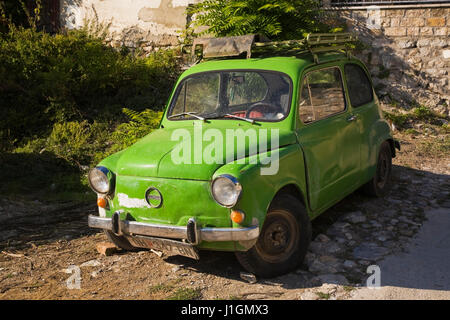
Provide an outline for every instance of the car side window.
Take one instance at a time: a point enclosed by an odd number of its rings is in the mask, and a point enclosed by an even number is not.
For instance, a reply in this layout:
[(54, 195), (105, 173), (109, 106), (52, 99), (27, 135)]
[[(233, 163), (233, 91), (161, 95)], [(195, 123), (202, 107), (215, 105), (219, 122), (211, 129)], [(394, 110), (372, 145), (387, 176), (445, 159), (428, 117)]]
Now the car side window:
[(366, 74), (364, 70), (359, 66), (355, 64), (346, 64), (344, 68), (347, 84), (348, 92), (350, 100), (352, 107), (358, 107), (373, 101), (373, 91), (371, 83)]
[(319, 120), (344, 111), (346, 107), (343, 91), (341, 73), (338, 67), (331, 67), (310, 72), (306, 74), (303, 80), (301, 93), (299, 101), (299, 112), (300, 118), (303, 123), (308, 123)]

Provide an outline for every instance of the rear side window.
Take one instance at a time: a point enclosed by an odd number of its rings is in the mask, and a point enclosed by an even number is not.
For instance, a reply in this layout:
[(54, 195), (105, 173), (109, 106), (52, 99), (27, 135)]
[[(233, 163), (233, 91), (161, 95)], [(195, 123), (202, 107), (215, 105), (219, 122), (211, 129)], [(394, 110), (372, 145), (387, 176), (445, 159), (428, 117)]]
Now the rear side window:
[(373, 91), (372, 86), (364, 70), (360, 66), (353, 64), (347, 64), (344, 68), (346, 76), (347, 82), (348, 92), (350, 100), (352, 107), (358, 107), (373, 101)]
[(308, 123), (322, 119), (341, 112), (345, 110), (345, 101), (344, 97), (340, 70), (336, 67), (332, 67), (313, 71), (308, 73), (307, 73), (303, 80), (302, 89), (299, 104), (299, 115), (303, 123)]

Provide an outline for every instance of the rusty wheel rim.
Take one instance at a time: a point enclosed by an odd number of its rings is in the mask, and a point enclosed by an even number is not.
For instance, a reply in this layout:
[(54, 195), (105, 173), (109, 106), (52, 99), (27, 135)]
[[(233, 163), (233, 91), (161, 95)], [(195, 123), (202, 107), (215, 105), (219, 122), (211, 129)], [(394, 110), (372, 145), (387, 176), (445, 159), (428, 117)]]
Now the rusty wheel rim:
[(299, 236), (297, 222), (293, 215), (286, 211), (282, 210), (278, 210), (270, 213), (265, 223), (259, 239), (256, 245), (256, 250), (263, 260), (273, 263), (277, 263), (285, 261), (292, 255), (296, 248), (296, 244), (298, 241)]

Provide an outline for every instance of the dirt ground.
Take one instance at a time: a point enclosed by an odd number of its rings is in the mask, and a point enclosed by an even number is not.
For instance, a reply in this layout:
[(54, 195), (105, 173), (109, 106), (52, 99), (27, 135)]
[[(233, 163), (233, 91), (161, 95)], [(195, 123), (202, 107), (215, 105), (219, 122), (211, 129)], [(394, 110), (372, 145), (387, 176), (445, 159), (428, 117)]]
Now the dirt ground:
[[(201, 260), (197, 261), (179, 256), (163, 254), (162, 258), (153, 251), (124, 252), (120, 251), (110, 256), (100, 255), (96, 250), (96, 244), (106, 240), (106, 235), (87, 228), (87, 215), (95, 212), (95, 206), (69, 203), (61, 204), (46, 204), (36, 201), (0, 199), (0, 223), (2, 227), (0, 234), (0, 299), (349, 299), (353, 297), (375, 299), (380, 297), (356, 293), (364, 289), (368, 276), (367, 269), (369, 265), (381, 263), (386, 257), (394, 257), (403, 253), (406, 247), (426, 223), (426, 213), (431, 210), (450, 211), (450, 158), (447, 152), (434, 148), (437, 137), (414, 136), (396, 134), (402, 145), (402, 150), (393, 161), (393, 187), (389, 196), (381, 199), (368, 198), (359, 192), (352, 194), (313, 222), (314, 238), (303, 267), (292, 273), (272, 279), (258, 279), (253, 283), (251, 275), (245, 274), (232, 253), (214, 252), (201, 252)], [(450, 282), (441, 288), (439, 298), (450, 299)], [(405, 288), (395, 285), (394, 290), (424, 290), (431, 289), (426, 287)], [(74, 280), (78, 269), (80, 277), (79, 288)]]

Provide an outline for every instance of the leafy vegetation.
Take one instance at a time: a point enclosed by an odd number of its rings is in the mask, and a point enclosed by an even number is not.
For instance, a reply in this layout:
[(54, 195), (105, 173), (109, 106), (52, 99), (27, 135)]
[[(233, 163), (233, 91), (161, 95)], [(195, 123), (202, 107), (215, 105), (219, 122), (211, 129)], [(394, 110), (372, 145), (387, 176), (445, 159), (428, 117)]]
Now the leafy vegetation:
[[(29, 27), (39, 19), (39, 15), (31, 16), (29, 11), (27, 7), (23, 1), (14, 1), (0, 0), (0, 32), (4, 32), (8, 30), (10, 25), (17, 25)], [(37, 2), (41, 2), (41, 0), (37, 0)]]
[(331, 294), (329, 293), (317, 292), (315, 293), (319, 299), (328, 300), (331, 298)]
[[(103, 152), (97, 152), (94, 157), (94, 163), (97, 163), (105, 157), (121, 150), (133, 144), (156, 128), (158, 128), (163, 112), (161, 111), (155, 111), (150, 109), (146, 109), (142, 112), (138, 112), (124, 107), (123, 112), (128, 118), (129, 122), (124, 122), (117, 126), (110, 136), (108, 141), (104, 144)], [(102, 148), (98, 148), (97, 150), (102, 150)]]
[(165, 284), (161, 283), (161, 284), (154, 285), (149, 288), (149, 292), (150, 294), (161, 293), (168, 293), (175, 289), (174, 285), (170, 284)]
[(446, 116), (435, 112), (425, 106), (416, 104), (416, 106), (410, 111), (406, 113), (401, 113), (396, 111), (392, 112), (384, 112), (384, 117), (394, 125), (396, 129), (402, 133), (417, 139), (417, 135), (422, 137), (417, 142), (417, 149), (418, 154), (430, 157), (446, 157), (450, 152), (450, 148), (449, 123), (450, 119)]
[(152, 286), (149, 289), (149, 293), (153, 295), (157, 299), (161, 298), (169, 300), (199, 300), (202, 296), (201, 289), (197, 288), (179, 287), (178, 286), (181, 280), (180, 278), (177, 278), (164, 283), (160, 283)]
[[(393, 123), (395, 127), (399, 130), (410, 130), (406, 132), (414, 133), (414, 132), (412, 127), (414, 123), (419, 122), (430, 125), (441, 126), (443, 131), (445, 131), (447, 125), (446, 123), (449, 119), (445, 116), (432, 111), (432, 110), (425, 106), (421, 105), (418, 105), (411, 110), (412, 111), (405, 113), (395, 112), (391, 112), (383, 111), (384, 118)], [(395, 107), (395, 99), (393, 105)]]
[(156, 53), (147, 58), (139, 58), (130, 54), (124, 55), (110, 47), (105, 45), (102, 39), (91, 36), (86, 30), (72, 31), (66, 34), (51, 35), (33, 30), (14, 27), (0, 39), (0, 101), (0, 134), (10, 145), (1, 144), (2, 149), (12, 149), (31, 137), (50, 134), (54, 123), (86, 120), (92, 123), (95, 119), (103, 122), (114, 121), (118, 118), (124, 119), (121, 113), (123, 107), (139, 111), (149, 108), (161, 111), (178, 73), (176, 55), (171, 51)]
[(409, 114), (393, 113), (391, 113), (386, 111), (383, 113), (385, 119), (392, 122), (393, 123), (395, 127), (400, 129), (403, 128), (410, 116)]
[[(0, 194), (36, 194), (37, 191), (46, 197), (56, 197), (60, 193), (65, 200), (83, 197), (89, 192), (86, 176), (87, 169), (105, 157), (127, 147), (158, 127), (164, 105), (180, 70), (176, 50), (161, 50), (144, 57), (130, 51), (126, 47), (115, 49), (106, 44), (107, 26), (96, 23), (88, 23), (80, 30), (73, 30), (53, 35), (38, 30), (42, 29), (40, 21), (44, 11), (39, 0), (30, 13), (22, 1), (0, 1), (0, 156), (1, 178)], [(275, 40), (298, 39), (308, 32), (337, 31), (324, 24), (323, 14), (316, 0), (248, 0), (207, 0), (189, 7), (188, 13), (195, 16), (191, 27), (207, 25), (208, 29), (203, 32), (219, 36), (240, 35), (250, 33), (263, 34)], [(385, 117), (394, 123), (399, 130), (409, 130), (413, 135), (412, 123), (416, 120), (439, 126), (441, 131), (449, 133), (448, 122), (442, 123), (445, 119), (422, 106), (416, 106), (409, 114), (385, 113)], [(441, 146), (448, 151), (448, 139)], [(436, 147), (426, 144), (425, 149), (429, 150)]]
[(433, 120), (436, 115), (428, 108), (424, 106), (419, 106), (413, 109), (413, 111), (414, 117), (419, 120)]
[(425, 155), (429, 155), (440, 156), (444, 157), (449, 155), (450, 153), (450, 138), (449, 134), (444, 136), (440, 137), (431, 141), (422, 141), (419, 146), (419, 152), (423, 153)]
[(278, 40), (297, 39), (302, 38), (304, 33), (315, 32), (324, 32), (329, 30), (329, 27), (325, 24), (321, 18), (323, 14), (321, 10), (319, 1), (311, 0), (231, 0), (227, 1), (215, 0), (207, 0), (197, 3), (188, 9), (188, 14), (195, 15), (191, 27), (209, 26), (202, 34), (210, 33), (216, 36), (233, 36), (249, 34), (262, 34), (274, 40)]
[(31, 191), (44, 190), (49, 194), (52, 190), (85, 192), (87, 183), (85, 175), (88, 168), (106, 156), (127, 147), (158, 126), (164, 106), (174, 83), (180, 72), (177, 52), (170, 50), (161, 50), (144, 57), (110, 47), (104, 42), (105, 30), (88, 24), (82, 29), (54, 35), (31, 28), (26, 28), (9, 24), (7, 30), (0, 34), (0, 154), (0, 165), (13, 171), (0, 173), (3, 184), (0, 192), (9, 194), (18, 193), (27, 194)]
[(168, 300), (196, 300), (200, 299), (202, 295), (200, 289), (192, 288), (179, 288), (168, 297)]
[(47, 138), (38, 138), (29, 141), (23, 146), (15, 148), (12, 152), (0, 154), (0, 163), (4, 169), (0, 174), (1, 178), (5, 182), (0, 189), (0, 193), (7, 194), (31, 194), (35, 197), (38, 190), (42, 200), (79, 200), (86, 197), (86, 193), (93, 195), (89, 188), (86, 175), (87, 170), (104, 158), (129, 146), (158, 127), (162, 112), (149, 109), (139, 112), (124, 108), (123, 112), (129, 119), (117, 125), (111, 122), (105, 123), (95, 121), (91, 124), (86, 120), (80, 121), (56, 122)]

